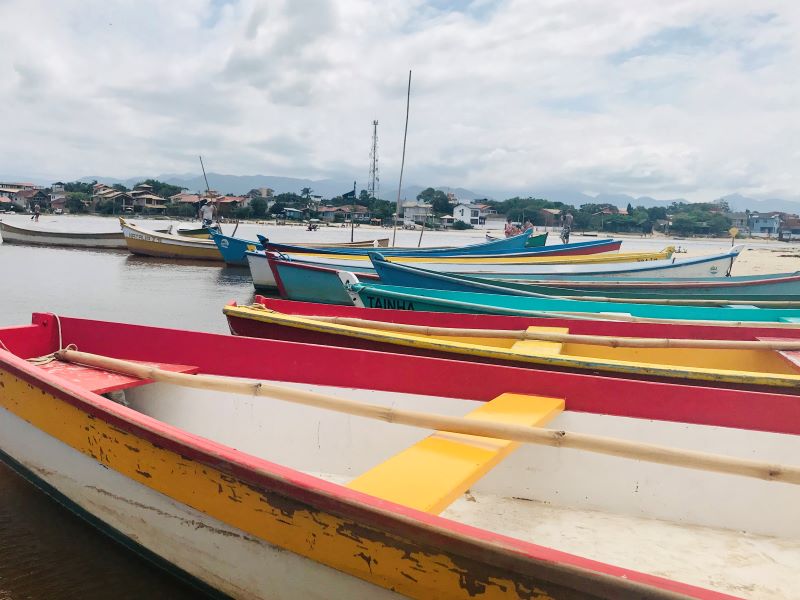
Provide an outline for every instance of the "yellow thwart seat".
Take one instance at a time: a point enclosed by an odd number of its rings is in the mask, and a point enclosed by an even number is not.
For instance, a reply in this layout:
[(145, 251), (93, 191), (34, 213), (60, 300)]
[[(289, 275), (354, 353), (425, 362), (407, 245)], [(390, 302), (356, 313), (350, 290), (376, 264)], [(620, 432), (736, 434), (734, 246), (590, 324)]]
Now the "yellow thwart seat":
[[(511, 350), (526, 354), (535, 355), (557, 355), (561, 353), (564, 344), (557, 342), (552, 342), (537, 340), (521, 340), (516, 342), (511, 346)], [(526, 331), (529, 333), (569, 333), (569, 328), (553, 327), (547, 327), (529, 326)]]
[[(438, 431), (364, 473), (349, 483), (349, 488), (433, 514), (440, 513), (501, 461), (518, 447), (518, 442)], [(505, 393), (469, 413), (465, 418), (532, 426), (544, 426), (564, 410), (564, 399)]]

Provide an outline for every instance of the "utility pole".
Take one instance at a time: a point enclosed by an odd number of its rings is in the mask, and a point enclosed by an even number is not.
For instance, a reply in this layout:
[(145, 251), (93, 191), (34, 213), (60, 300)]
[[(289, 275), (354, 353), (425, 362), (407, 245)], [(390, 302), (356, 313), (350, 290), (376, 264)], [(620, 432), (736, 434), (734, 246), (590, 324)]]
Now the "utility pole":
[(371, 198), (376, 199), (379, 193), (379, 178), (378, 157), (377, 132), (378, 120), (373, 120), (373, 130), (372, 143), (370, 155), (370, 168), (368, 182), (368, 192)]

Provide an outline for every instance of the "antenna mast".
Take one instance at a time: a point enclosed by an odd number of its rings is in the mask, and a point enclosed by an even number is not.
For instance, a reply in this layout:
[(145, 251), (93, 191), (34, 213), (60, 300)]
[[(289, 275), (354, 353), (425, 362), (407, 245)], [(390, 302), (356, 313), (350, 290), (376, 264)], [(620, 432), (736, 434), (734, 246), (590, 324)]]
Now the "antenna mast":
[(371, 198), (377, 198), (379, 191), (379, 176), (378, 157), (377, 132), (378, 120), (373, 120), (373, 130), (372, 143), (370, 155), (370, 170), (368, 180), (368, 192)]

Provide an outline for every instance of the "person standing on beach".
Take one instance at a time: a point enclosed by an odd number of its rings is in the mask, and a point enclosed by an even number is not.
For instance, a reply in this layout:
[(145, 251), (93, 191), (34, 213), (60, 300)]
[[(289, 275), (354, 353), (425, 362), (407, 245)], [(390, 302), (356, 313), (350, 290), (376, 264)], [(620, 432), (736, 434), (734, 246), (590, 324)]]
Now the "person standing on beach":
[(35, 204), (31, 218), (34, 222), (38, 222), (40, 216), (41, 210), (39, 203)]
[(562, 215), (562, 230), (560, 236), (564, 244), (568, 244), (571, 230), (574, 218), (570, 211)]

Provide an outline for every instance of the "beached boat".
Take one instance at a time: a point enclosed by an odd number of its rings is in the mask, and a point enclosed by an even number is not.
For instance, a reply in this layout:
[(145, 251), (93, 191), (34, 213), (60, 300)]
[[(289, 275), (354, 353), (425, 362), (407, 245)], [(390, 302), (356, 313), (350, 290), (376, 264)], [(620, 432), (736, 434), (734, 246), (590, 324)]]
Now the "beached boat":
[(748, 305), (699, 306), (664, 305), (644, 303), (608, 302), (541, 297), (516, 296), (405, 287), (360, 282), (353, 273), (340, 272), (340, 277), (356, 306), (394, 310), (416, 310), (438, 312), (459, 312), (537, 316), (567, 315), (579, 318), (593, 315), (606, 316), (614, 321), (641, 318), (658, 320), (752, 322), (787, 325), (800, 323), (800, 309), (784, 308), (760, 308)]
[[(545, 232), (543, 233), (534, 235), (532, 232), (531, 236), (526, 244), (527, 247), (534, 247), (538, 245), (536, 239), (543, 236), (546, 238), (549, 233)], [(485, 236), (485, 240), (488, 242), (501, 241), (505, 239), (509, 239), (509, 237), (501, 236), (496, 236), (486, 233)]]
[[(522, 278), (533, 275), (540, 277), (551, 274), (578, 273), (614, 273), (623, 278), (627, 272), (645, 268), (649, 265), (655, 268), (669, 267), (677, 273), (691, 273), (709, 270), (714, 274), (722, 268), (729, 269), (739, 252), (738, 246), (730, 252), (701, 259), (686, 259), (686, 262), (677, 263), (669, 257), (673, 249), (669, 248), (661, 253), (646, 253), (606, 254), (583, 256), (552, 256), (538, 257), (529, 254), (519, 257), (505, 256), (480, 258), (458, 257), (434, 257), (426, 259), (421, 257), (392, 257), (387, 259), (435, 271), (465, 273), (496, 278)], [(300, 264), (326, 268), (332, 271), (349, 271), (361, 274), (377, 274), (368, 257), (335, 257), (306, 254), (288, 255), (282, 253), (280, 258)], [(246, 257), (256, 289), (277, 289), (278, 285), (265, 254), (248, 252)], [(320, 296), (319, 301), (327, 301)]]
[(0, 236), (4, 243), (13, 244), (38, 245), (78, 248), (111, 249), (126, 249), (126, 244), (121, 231), (98, 233), (86, 233), (55, 231), (28, 227), (23, 227), (12, 225), (6, 222), (0, 221)]
[(373, 256), (373, 266), (381, 283), (388, 285), (446, 290), (460, 292), (492, 293), (534, 297), (561, 297), (573, 299), (595, 299), (601, 301), (633, 302), (638, 301), (671, 304), (712, 305), (739, 303), (762, 303), (788, 306), (792, 304), (800, 305), (800, 273), (788, 273), (760, 276), (709, 278), (698, 280), (655, 279), (647, 281), (637, 280), (606, 281), (601, 278), (593, 278), (585, 288), (582, 282), (540, 280), (536, 282), (499, 280), (457, 274), (439, 273), (388, 261), (378, 254)]
[[(426, 247), (391, 247), (380, 250), (384, 255), (391, 256), (488, 256), (523, 253), (533, 251), (539, 251), (543, 249), (548, 235), (530, 236), (530, 231), (511, 238), (489, 242), (484, 242), (462, 246)], [(270, 241), (268, 245), (269, 249), (277, 252), (301, 254), (352, 255), (366, 255), (375, 249), (369, 248), (352, 250), (345, 248), (331, 248), (320, 251), (312, 246), (295, 245), (275, 243)], [(602, 251), (614, 251), (619, 249), (622, 241), (607, 240), (600, 240), (604, 245)], [(576, 254), (580, 253), (577, 246), (574, 250)], [(597, 253), (589, 251), (587, 246), (586, 254)]]
[[(532, 326), (567, 328), (570, 333), (582, 335), (637, 338), (728, 340), (733, 341), (755, 341), (774, 338), (796, 340), (800, 335), (800, 327), (774, 327), (769, 324), (750, 323), (733, 327), (723, 322), (718, 323), (629, 321), (615, 321), (602, 318), (596, 319), (582, 319), (551, 317), (541, 317), (413, 311), (396, 311), (280, 299), (255, 294), (253, 302), (271, 310), (292, 315), (334, 317), (341, 323), (346, 323), (353, 319), (399, 324), (462, 329), (522, 330)], [(260, 332), (258, 323), (254, 321), (242, 321), (236, 328), (241, 335), (251, 335), (255, 337), (267, 337)], [(314, 336), (310, 334), (306, 341), (311, 343)]]
[(222, 262), (222, 257), (214, 241), (193, 238), (148, 230), (128, 222), (120, 217), (120, 222), (128, 250), (134, 254), (153, 257), (198, 260)]
[(463, 257), (467, 259), (534, 256), (542, 258), (552, 256), (564, 257), (594, 255), (618, 252), (622, 244), (621, 240), (604, 239), (587, 242), (511, 249), (502, 246), (494, 247), (489, 244), (482, 244), (460, 247), (432, 248), (389, 248), (377, 250), (370, 248), (360, 250), (334, 249), (321, 250), (268, 242), (265, 247), (270, 251), (302, 257), (303, 254), (322, 255), (333, 257), (346, 255), (367, 256), (375, 252), (390, 258), (402, 257), (447, 258), (458, 258)]
[[(497, 331), (484, 328), (470, 329), (435, 328), (381, 322), (377, 314), (373, 320), (342, 321), (323, 317), (309, 317), (286, 314), (267, 309), (258, 303), (248, 306), (226, 306), (224, 310), (232, 332), (252, 333), (253, 327), (240, 327), (242, 320), (258, 321), (266, 337), (303, 342), (311, 332), (316, 343), (349, 347), (349, 339), (365, 341), (368, 349), (438, 356), (460, 357), (466, 360), (516, 365), (534, 365), (539, 368), (572, 370), (584, 372), (600, 372), (616, 376), (631, 376), (662, 380), (707, 382), (714, 385), (746, 386), (750, 388), (786, 387), (791, 393), (800, 393), (800, 327), (795, 328), (797, 339), (788, 341), (722, 342), (715, 340), (665, 340), (649, 338), (626, 338), (615, 336), (584, 336), (571, 333), (569, 327), (530, 326), (518, 331)], [(294, 335), (299, 329), (305, 333)]]
[[(220, 233), (214, 233), (211, 237), (217, 246), (226, 264), (234, 266), (247, 266), (246, 252), (254, 252), (263, 251), (264, 247), (260, 241), (253, 241), (224, 235)], [(373, 250), (377, 247), (382, 248), (388, 245), (389, 238), (377, 238), (372, 240), (355, 242), (320, 244), (307, 246), (318, 249), (339, 248), (368, 248)]]
[[(796, 591), (800, 524), (794, 517), (800, 498), (800, 420), (795, 395), (697, 387), (588, 376), (172, 330), (38, 314), (31, 325), (0, 330), (0, 426), (0, 458), (43, 490), (117, 539), (207, 590), (234, 597), (267, 598), (441, 597), (446, 598), (728, 598), (745, 590), (749, 598), (789, 597)], [(57, 351), (69, 343), (82, 351), (60, 351), (52, 362), (26, 360)]]
[[(290, 260), (284, 255), (272, 255), (254, 254), (247, 257), (255, 289), (269, 290), (277, 289), (283, 297), (288, 299), (345, 304), (352, 304), (352, 300), (341, 287), (337, 269), (309, 263), (299, 260)], [(655, 271), (665, 278), (691, 277), (694, 273), (716, 273), (720, 280), (728, 280), (723, 275), (730, 270), (732, 264), (739, 253), (735, 247), (732, 252), (708, 257), (699, 257), (692, 259), (673, 259), (651, 263), (640, 263), (600, 265), (581, 265), (588, 270), (593, 268), (597, 278), (612, 277), (628, 280), (628, 273), (642, 272), (648, 269), (648, 265), (656, 264)], [(533, 277), (532, 270), (539, 271), (537, 278), (554, 276), (563, 279), (569, 275), (555, 269), (574, 270), (579, 265), (544, 265), (528, 268), (518, 268), (517, 274), (473, 273), (472, 277), (484, 277), (490, 285), (507, 277), (519, 278), (527, 275)], [(354, 272), (360, 281), (381, 281), (371, 263), (369, 267), (362, 265)]]

